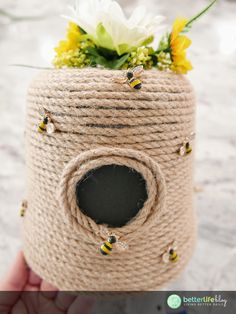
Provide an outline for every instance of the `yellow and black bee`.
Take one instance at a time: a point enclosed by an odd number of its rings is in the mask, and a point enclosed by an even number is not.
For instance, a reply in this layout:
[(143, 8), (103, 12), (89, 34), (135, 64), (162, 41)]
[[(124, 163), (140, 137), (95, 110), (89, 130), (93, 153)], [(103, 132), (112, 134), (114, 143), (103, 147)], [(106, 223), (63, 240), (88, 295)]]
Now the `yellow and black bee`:
[(185, 139), (182, 145), (179, 150), (179, 154), (180, 156), (184, 156), (188, 155), (192, 153), (191, 141), (194, 139), (195, 135), (195, 133), (191, 133), (190, 136)]
[(106, 241), (101, 245), (100, 250), (101, 254), (104, 255), (109, 255), (111, 253), (113, 246), (113, 244), (117, 242), (117, 241), (115, 236), (109, 236), (107, 240), (108, 241)]
[(39, 123), (38, 128), (38, 132), (41, 133), (47, 132), (47, 125), (49, 121), (49, 117), (47, 116), (43, 117), (43, 120)]
[(179, 257), (176, 251), (172, 248), (172, 249), (169, 250), (169, 260), (172, 262), (177, 262), (179, 258)]
[(26, 200), (23, 200), (21, 205), (20, 212), (20, 216), (23, 217), (25, 216), (25, 214), (28, 204)]
[(164, 262), (166, 263), (170, 262), (174, 263), (178, 261), (179, 259), (179, 257), (177, 253), (177, 245), (175, 241), (174, 243), (173, 243), (169, 246), (167, 250), (163, 255), (162, 257)]
[(125, 77), (123, 78), (113, 80), (117, 83), (123, 84), (128, 83), (129, 86), (134, 89), (139, 90), (142, 88), (142, 83), (140, 79), (141, 75), (142, 75), (143, 71), (144, 70), (143, 65), (139, 65), (132, 69), (129, 69), (126, 73)]
[(52, 121), (50, 114), (47, 110), (43, 108), (43, 115), (42, 113), (43, 119), (39, 124), (37, 130), (40, 133), (45, 133), (51, 134), (55, 132), (55, 127), (53, 122)]
[(192, 148), (190, 142), (186, 142), (186, 143), (183, 144), (185, 145), (182, 145), (179, 151), (180, 156), (183, 156), (188, 155), (192, 153)]

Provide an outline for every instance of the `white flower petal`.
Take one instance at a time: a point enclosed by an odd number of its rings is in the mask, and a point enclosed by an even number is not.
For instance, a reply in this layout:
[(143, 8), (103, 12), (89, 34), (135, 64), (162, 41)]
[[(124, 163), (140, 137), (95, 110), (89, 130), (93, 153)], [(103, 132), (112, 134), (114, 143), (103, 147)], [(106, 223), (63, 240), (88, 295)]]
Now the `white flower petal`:
[[(77, 0), (75, 8), (71, 8), (72, 16), (70, 19), (76, 23), (89, 34), (93, 36), (96, 41), (96, 30), (99, 23), (102, 23), (107, 32), (111, 37), (116, 48), (120, 45), (127, 45), (130, 49), (139, 46), (148, 38), (154, 35), (154, 34), (160, 27), (160, 25), (164, 19), (162, 16), (155, 16), (147, 13), (146, 7), (140, 6), (135, 9), (129, 18), (126, 17), (120, 5), (116, 1), (110, 0)], [(102, 46), (102, 42), (97, 44)]]
[(145, 6), (138, 6), (133, 12), (128, 21), (128, 24), (131, 28), (134, 25), (144, 25), (147, 18), (147, 11)]

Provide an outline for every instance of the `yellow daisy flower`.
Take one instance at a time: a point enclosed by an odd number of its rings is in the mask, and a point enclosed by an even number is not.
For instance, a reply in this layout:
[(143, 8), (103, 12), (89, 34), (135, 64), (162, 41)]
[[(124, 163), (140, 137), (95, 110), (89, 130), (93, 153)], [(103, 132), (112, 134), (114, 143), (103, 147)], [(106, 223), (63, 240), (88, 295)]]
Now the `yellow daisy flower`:
[(186, 58), (186, 49), (191, 45), (191, 41), (188, 37), (184, 35), (180, 35), (180, 34), (184, 29), (186, 25), (188, 22), (188, 20), (184, 18), (177, 18), (174, 23), (172, 31), (170, 35), (170, 39), (171, 55), (172, 61), (171, 70), (172, 70), (177, 73), (181, 74), (185, 74), (189, 71), (193, 69), (191, 62)]
[(69, 67), (84, 67), (90, 64), (90, 60), (86, 53), (86, 48), (93, 46), (93, 44), (90, 40), (88, 36), (81, 32), (81, 31), (77, 24), (70, 22), (68, 26), (66, 39), (59, 42), (58, 46), (54, 49), (56, 53), (54, 58), (53, 63), (56, 68)]
[(59, 56), (66, 52), (77, 49), (78, 47), (81, 35), (82, 35), (79, 28), (75, 23), (71, 22), (70, 22), (68, 26), (66, 40), (61, 40), (58, 45), (59, 46), (55, 48), (55, 52), (57, 53), (57, 56)]

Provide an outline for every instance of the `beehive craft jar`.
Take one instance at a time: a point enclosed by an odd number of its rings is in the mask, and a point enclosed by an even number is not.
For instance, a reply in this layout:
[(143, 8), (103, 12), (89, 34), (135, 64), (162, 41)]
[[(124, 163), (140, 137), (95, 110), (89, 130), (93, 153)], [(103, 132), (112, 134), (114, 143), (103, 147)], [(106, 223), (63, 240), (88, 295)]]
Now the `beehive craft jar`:
[[(39, 74), (29, 88), (27, 109), (26, 136), (27, 192), (28, 207), (23, 222), (23, 232), (24, 250), (27, 261), (34, 271), (61, 290), (106, 291), (141, 291), (156, 290), (166, 285), (182, 271), (190, 258), (194, 247), (196, 227), (193, 205), (193, 154), (180, 154), (180, 148), (194, 130), (194, 118), (195, 106), (192, 88), (186, 77), (168, 72), (162, 72), (154, 70), (145, 71), (142, 78), (143, 86), (140, 91), (135, 91), (128, 86), (114, 83), (112, 79), (120, 75), (120, 71), (87, 68), (82, 70), (76, 69), (48, 70)], [(148, 197), (143, 207), (135, 217), (123, 227), (111, 228), (98, 224), (81, 212), (76, 201), (76, 185), (89, 170), (111, 164), (127, 166), (139, 172), (145, 180)], [(42, 108), (46, 109), (50, 114), (56, 130), (53, 134), (42, 134), (36, 131)], [(110, 255), (105, 257), (99, 253), (100, 246), (106, 239), (106, 234), (115, 234), (119, 242), (126, 244), (122, 251), (115, 246)], [(179, 259), (174, 262), (165, 258), (173, 242), (178, 243), (175, 251)]]

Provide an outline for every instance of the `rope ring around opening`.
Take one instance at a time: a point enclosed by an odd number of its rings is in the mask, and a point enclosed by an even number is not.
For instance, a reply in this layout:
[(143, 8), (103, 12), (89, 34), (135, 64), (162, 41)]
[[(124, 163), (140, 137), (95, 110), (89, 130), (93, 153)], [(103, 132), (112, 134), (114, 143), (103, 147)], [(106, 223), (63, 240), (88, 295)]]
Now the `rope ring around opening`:
[[(106, 237), (105, 234), (115, 234), (119, 239), (128, 243), (139, 234), (143, 234), (145, 231), (149, 231), (151, 226), (155, 224), (160, 214), (165, 209), (166, 187), (165, 178), (157, 162), (143, 152), (130, 149), (110, 148), (99, 148), (83, 152), (69, 162), (64, 169), (60, 179), (58, 193), (59, 205), (62, 209), (66, 219), (74, 231), (87, 242), (99, 243)], [(104, 225), (98, 225), (89, 217), (82, 213), (76, 202), (76, 185), (78, 181), (82, 179), (87, 172), (105, 165), (110, 165), (112, 164), (123, 165), (134, 169), (145, 178), (148, 197), (143, 207), (135, 217), (123, 227), (117, 228), (109, 228)]]

